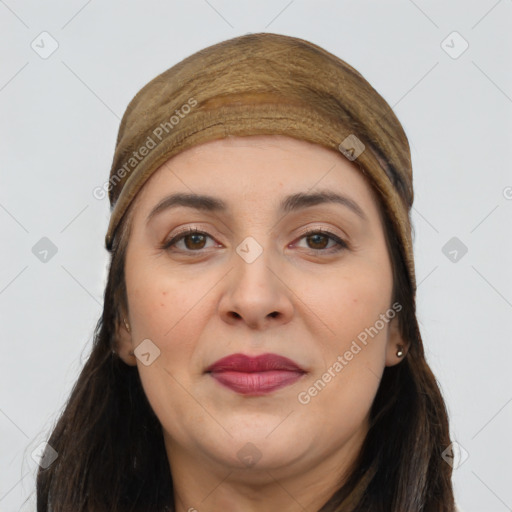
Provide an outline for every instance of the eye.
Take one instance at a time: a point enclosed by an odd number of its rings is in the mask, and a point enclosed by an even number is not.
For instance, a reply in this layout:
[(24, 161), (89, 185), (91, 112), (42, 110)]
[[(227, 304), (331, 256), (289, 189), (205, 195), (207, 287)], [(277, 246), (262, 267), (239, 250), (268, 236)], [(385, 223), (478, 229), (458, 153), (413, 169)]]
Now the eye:
[(163, 244), (160, 249), (169, 250), (172, 246), (176, 245), (183, 240), (185, 247), (183, 248), (178, 247), (178, 249), (185, 252), (189, 251), (196, 252), (200, 250), (205, 248), (206, 239), (212, 237), (206, 233), (193, 228), (194, 229), (188, 229), (182, 232)]
[[(305, 239), (308, 246), (307, 248), (312, 250), (315, 252), (337, 252), (343, 249), (348, 249), (348, 244), (343, 240), (333, 233), (322, 229), (313, 229), (302, 234), (300, 240)], [(330, 241), (334, 242), (334, 246), (327, 247)]]

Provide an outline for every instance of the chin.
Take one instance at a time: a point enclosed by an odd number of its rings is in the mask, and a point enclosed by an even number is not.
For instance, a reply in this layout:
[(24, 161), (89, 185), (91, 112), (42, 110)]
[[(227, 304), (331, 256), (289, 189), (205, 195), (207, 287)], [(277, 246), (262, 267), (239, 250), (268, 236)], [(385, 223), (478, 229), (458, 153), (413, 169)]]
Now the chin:
[(231, 430), (233, 437), (226, 442), (214, 445), (215, 457), (218, 461), (234, 469), (238, 469), (250, 472), (254, 472), (280, 469), (290, 465), (302, 458), (308, 447), (297, 443), (297, 433), (283, 431), (279, 433), (272, 432), (276, 426), (275, 422), (271, 425), (265, 423), (264, 428)]

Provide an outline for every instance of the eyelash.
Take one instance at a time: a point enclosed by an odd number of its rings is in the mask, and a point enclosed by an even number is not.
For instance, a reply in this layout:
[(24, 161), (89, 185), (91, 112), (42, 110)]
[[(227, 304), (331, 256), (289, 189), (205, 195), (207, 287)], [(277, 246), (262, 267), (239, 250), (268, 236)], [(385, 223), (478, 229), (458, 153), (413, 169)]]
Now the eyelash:
[[(315, 234), (320, 234), (329, 238), (336, 242), (337, 246), (326, 249), (308, 249), (317, 254), (324, 252), (330, 254), (340, 252), (338, 251), (349, 249), (349, 246), (347, 242), (331, 232), (320, 228), (321, 229), (312, 229), (301, 234), (301, 235), (299, 240)], [(173, 245), (190, 235), (199, 234), (213, 239), (208, 233), (200, 231), (196, 228), (190, 228), (173, 237), (173, 238), (163, 243), (160, 247), (160, 249), (169, 251)], [(203, 249), (197, 250), (186, 250), (182, 252), (195, 253), (200, 253)]]

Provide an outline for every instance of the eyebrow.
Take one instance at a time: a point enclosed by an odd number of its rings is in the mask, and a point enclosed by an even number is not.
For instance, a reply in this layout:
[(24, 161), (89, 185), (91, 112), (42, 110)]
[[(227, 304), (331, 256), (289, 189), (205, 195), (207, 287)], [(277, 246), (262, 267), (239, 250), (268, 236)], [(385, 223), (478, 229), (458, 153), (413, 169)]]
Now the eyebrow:
[[(365, 221), (369, 221), (361, 207), (352, 199), (344, 195), (338, 194), (328, 190), (322, 190), (314, 193), (296, 193), (285, 197), (281, 202), (279, 206), (280, 213), (285, 214), (321, 204), (332, 203), (338, 204), (346, 207)], [(165, 210), (180, 206), (194, 208), (201, 211), (206, 211), (220, 213), (228, 211), (228, 206), (226, 202), (219, 198), (211, 196), (192, 193), (175, 193), (164, 198), (153, 208), (147, 217), (146, 224), (155, 216)]]

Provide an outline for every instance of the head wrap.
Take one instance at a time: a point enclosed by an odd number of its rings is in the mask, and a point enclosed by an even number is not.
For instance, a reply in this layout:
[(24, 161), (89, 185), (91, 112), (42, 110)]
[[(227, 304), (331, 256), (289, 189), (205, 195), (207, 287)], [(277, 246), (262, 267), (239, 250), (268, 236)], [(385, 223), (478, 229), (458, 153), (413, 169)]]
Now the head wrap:
[(339, 151), (360, 168), (378, 193), (396, 234), (413, 292), (416, 287), (409, 212), (413, 202), (412, 172), (409, 145), (405, 134), (392, 109), (359, 72), (339, 58), (313, 43), (293, 37), (267, 33), (258, 33), (241, 36), (210, 46), (186, 58), (146, 84), (130, 102), (121, 121), (108, 186), (111, 216), (105, 241), (107, 249), (111, 251), (117, 227), (135, 196), (154, 172), (171, 157), (188, 148), (209, 141), (230, 136), (269, 135), (276, 134), (289, 136)]

